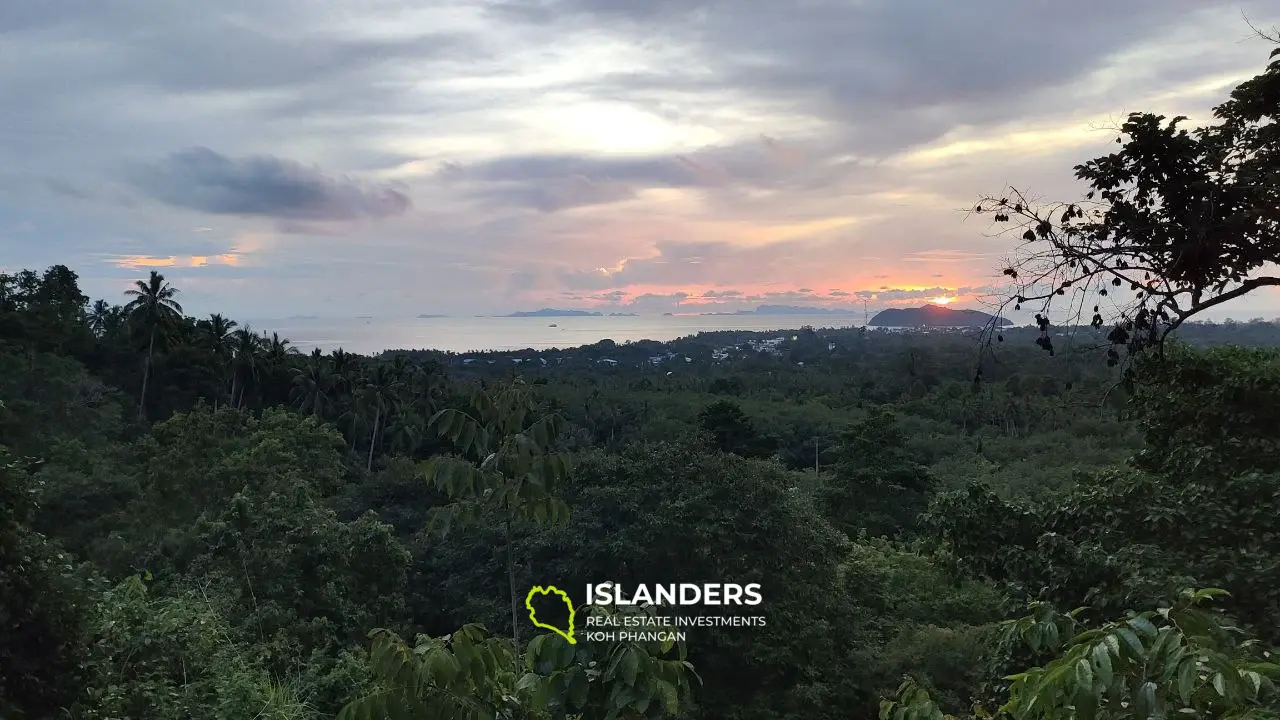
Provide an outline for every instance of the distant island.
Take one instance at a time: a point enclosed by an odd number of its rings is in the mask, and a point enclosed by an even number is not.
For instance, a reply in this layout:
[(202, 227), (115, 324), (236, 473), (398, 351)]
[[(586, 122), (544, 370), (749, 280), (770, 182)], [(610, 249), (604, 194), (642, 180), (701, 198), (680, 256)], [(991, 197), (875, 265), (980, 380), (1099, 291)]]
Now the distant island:
[(761, 305), (753, 310), (740, 310), (733, 312), (700, 313), (706, 316), (724, 316), (729, 315), (733, 316), (748, 315), (846, 315), (851, 314), (855, 311), (851, 309), (834, 309), (806, 306), (772, 305)]
[(600, 317), (604, 314), (597, 312), (580, 310), (544, 308), (536, 311), (521, 311), (502, 316), (514, 318), (523, 317)]
[[(928, 327), (983, 327), (993, 322), (995, 317), (979, 311), (967, 309), (954, 309), (931, 304), (916, 308), (894, 308), (883, 310), (870, 319), (868, 325), (876, 327), (899, 328)], [(1013, 325), (1008, 319), (1001, 319), (998, 324), (1003, 327)]]
[(415, 317), (420, 319), (441, 318), (445, 318), (449, 317), (448, 315), (436, 314), (420, 314)]

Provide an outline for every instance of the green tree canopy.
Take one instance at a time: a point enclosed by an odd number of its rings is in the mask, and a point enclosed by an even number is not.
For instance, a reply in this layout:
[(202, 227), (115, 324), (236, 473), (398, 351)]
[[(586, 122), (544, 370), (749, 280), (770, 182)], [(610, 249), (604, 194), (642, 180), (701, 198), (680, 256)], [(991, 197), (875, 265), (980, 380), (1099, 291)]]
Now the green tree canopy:
[[(1160, 341), (1183, 322), (1215, 306), (1280, 281), (1269, 269), (1280, 261), (1280, 80), (1280, 49), (1276, 49), (1264, 71), (1233, 89), (1230, 99), (1213, 109), (1213, 122), (1190, 131), (1179, 126), (1185, 119), (1135, 111), (1119, 128), (1118, 151), (1078, 165), (1074, 173), (1090, 187), (1083, 201), (1041, 205), (1016, 188), (981, 198), (975, 209), (1024, 241), (1004, 272), (1017, 286), (1010, 305), (1040, 304), (1041, 346), (1051, 351), (1050, 310), (1055, 306), (1058, 325), (1091, 316), (1094, 326), (1113, 325), (1108, 340), (1133, 352)], [(1112, 362), (1120, 357), (1113, 348)]]

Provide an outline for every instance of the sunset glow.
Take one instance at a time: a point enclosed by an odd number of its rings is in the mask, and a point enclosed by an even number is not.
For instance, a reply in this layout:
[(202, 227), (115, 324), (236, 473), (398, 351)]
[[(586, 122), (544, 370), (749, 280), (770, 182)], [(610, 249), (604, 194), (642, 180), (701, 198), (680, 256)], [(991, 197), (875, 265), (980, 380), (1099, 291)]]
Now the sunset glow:
[[(22, 90), (5, 109), (15, 116), (1, 135), (0, 230), (6, 265), (33, 268), (69, 263), (95, 298), (161, 269), (188, 288), (191, 312), (249, 316), (427, 314), (488, 315), (547, 308), (643, 315), (755, 312), (764, 305), (866, 314), (889, 308), (975, 308), (1011, 292), (1001, 264), (1012, 244), (963, 212), (977, 196), (1013, 184), (1048, 202), (1072, 200), (1086, 190), (1070, 168), (1113, 150), (1116, 120), (1135, 110), (1202, 120), (1236, 83), (1259, 72), (1271, 47), (1242, 37), (1280, 23), (1275, 0), (1203, 0), (1181, 3), (1121, 3), (1123, 13), (1086, 12), (1078, 35), (1038, 33), (1061, 14), (1055, 6), (1032, 3), (1008, 17), (996, 1), (735, 3), (732, 14), (705, 0), (452, 0), (415, 4), (338, 0), (274, 3), (226, 0), (172, 10), (163, 0), (80, 2), (32, 4), (5, 27), (5, 49), (32, 62), (6, 69), (5, 84)], [(1280, 301), (1261, 293), (1261, 315)], [(988, 13), (1003, 14), (999, 25), (978, 21)]]

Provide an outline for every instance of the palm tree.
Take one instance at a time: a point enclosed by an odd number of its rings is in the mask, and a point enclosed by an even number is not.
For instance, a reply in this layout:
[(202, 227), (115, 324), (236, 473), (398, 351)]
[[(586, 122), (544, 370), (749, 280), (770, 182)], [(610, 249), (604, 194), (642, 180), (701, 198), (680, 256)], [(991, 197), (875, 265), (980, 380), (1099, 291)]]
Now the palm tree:
[(102, 337), (106, 332), (110, 318), (112, 309), (106, 300), (99, 299), (92, 306), (86, 318), (89, 327), (96, 337)]
[(262, 339), (247, 325), (233, 331), (232, 388), (231, 402), (234, 408), (242, 407), (247, 386), (258, 377), (259, 360)]
[(217, 313), (212, 313), (204, 323), (204, 327), (209, 349), (215, 356), (226, 357), (230, 355), (233, 347), (232, 333), (238, 326), (237, 322)]
[(349, 392), (352, 386), (353, 376), (356, 370), (355, 360), (340, 347), (330, 354), (330, 363), (338, 390), (342, 392)]
[(373, 412), (373, 422), (367, 462), (367, 471), (371, 471), (375, 447), (382, 431), (387, 412), (392, 407), (397, 390), (402, 386), (391, 370), (385, 363), (377, 363), (364, 378), (359, 396), (360, 405), (364, 412)]
[(263, 369), (263, 376), (260, 386), (260, 396), (264, 405), (274, 405), (287, 400), (289, 390), (288, 385), (291, 378), (293, 367), (291, 360), (300, 355), (300, 351), (292, 345), (289, 339), (280, 337), (278, 333), (273, 332), (270, 336), (263, 334), (261, 342)]
[(274, 367), (282, 366), (290, 357), (300, 354), (299, 350), (291, 345), (291, 341), (286, 338), (280, 338), (278, 333), (273, 332), (269, 339), (264, 332), (262, 344), (264, 351), (264, 358)]
[(12, 275), (0, 273), (0, 311), (10, 312), (17, 309), (18, 298), (21, 294), (18, 288), (17, 279)]
[(137, 280), (135, 289), (126, 290), (125, 295), (133, 298), (125, 307), (125, 312), (148, 327), (150, 337), (139, 403), (139, 415), (145, 418), (145, 403), (152, 362), (157, 331), (162, 323), (179, 319), (183, 312), (182, 307), (173, 298), (178, 294), (178, 290), (164, 280), (164, 276), (152, 269), (148, 281)]
[(225, 391), (232, 368), (235, 342), (233, 332), (238, 325), (236, 321), (227, 318), (215, 312), (203, 323), (206, 345), (219, 363), (224, 374), (222, 381), (222, 386), (214, 400), (214, 409), (217, 409), (221, 393)]
[(349, 441), (352, 452), (354, 453), (359, 435), (364, 432), (364, 422), (355, 405), (353, 396), (357, 388), (360, 369), (360, 364), (357, 357), (347, 353), (341, 347), (330, 353), (330, 366), (333, 378), (333, 404), (340, 410), (337, 414), (336, 422)]
[(311, 413), (318, 419), (323, 419), (323, 409), (330, 404), (330, 392), (334, 385), (334, 376), (326, 359), (319, 348), (315, 348), (304, 365), (293, 369), (291, 399), (302, 410), (310, 409)]

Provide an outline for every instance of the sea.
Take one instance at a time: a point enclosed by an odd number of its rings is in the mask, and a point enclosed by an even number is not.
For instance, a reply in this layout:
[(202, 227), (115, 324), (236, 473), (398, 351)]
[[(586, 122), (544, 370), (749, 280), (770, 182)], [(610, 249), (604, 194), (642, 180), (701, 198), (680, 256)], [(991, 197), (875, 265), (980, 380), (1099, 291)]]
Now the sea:
[(326, 353), (339, 348), (361, 354), (375, 354), (388, 350), (434, 350), (457, 353), (533, 349), (561, 349), (593, 344), (605, 339), (620, 343), (643, 340), (668, 341), (706, 331), (758, 331), (791, 330), (807, 326), (818, 328), (839, 328), (860, 327), (866, 322), (864, 313), (850, 314), (768, 315), (668, 315), (539, 317), (444, 317), (278, 318), (250, 319), (244, 322), (256, 332), (276, 333), (304, 352), (319, 348)]

